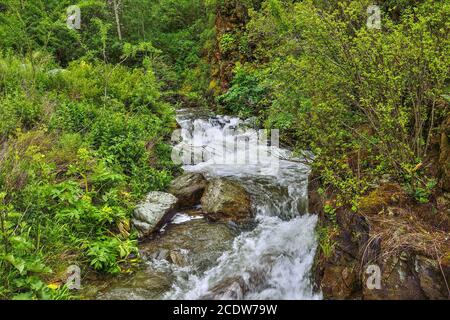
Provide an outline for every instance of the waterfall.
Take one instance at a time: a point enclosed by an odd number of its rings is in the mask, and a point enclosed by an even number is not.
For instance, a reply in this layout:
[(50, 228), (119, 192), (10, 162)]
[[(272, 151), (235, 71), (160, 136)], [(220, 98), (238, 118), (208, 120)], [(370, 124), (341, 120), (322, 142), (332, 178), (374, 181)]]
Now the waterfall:
[(97, 295), (98, 299), (296, 299), (321, 299), (321, 294), (314, 291), (311, 275), (317, 244), (315, 232), (318, 217), (307, 212), (307, 191), (309, 168), (301, 158), (295, 158), (290, 151), (279, 147), (277, 134), (254, 129), (250, 122), (234, 117), (193, 114), (193, 110), (181, 111), (177, 114), (181, 129), (173, 134), (175, 144), (173, 158), (181, 163), (186, 172), (200, 172), (208, 179), (223, 177), (239, 182), (250, 194), (256, 221), (249, 226), (239, 226), (235, 224), (210, 223), (201, 215), (199, 206), (192, 213), (180, 211), (168, 225), (164, 226), (157, 238), (140, 246), (144, 265), (132, 275), (117, 278)]
[(181, 129), (181, 140), (175, 149), (179, 153), (188, 153), (184, 159), (184, 171), (201, 172), (209, 178), (226, 177), (239, 181), (252, 195), (256, 217), (256, 228), (243, 232), (235, 238), (230, 249), (222, 254), (215, 265), (202, 274), (190, 273), (183, 273), (178, 277), (171, 290), (164, 297), (168, 299), (200, 299), (204, 298), (225, 299), (320, 299), (322, 295), (314, 292), (310, 274), (317, 246), (315, 231), (317, 216), (307, 213), (307, 188), (309, 168), (298, 159), (294, 159), (289, 151), (281, 148), (269, 139), (263, 139), (262, 143), (258, 142), (261, 132), (250, 127), (243, 121), (238, 118), (217, 116), (201, 119), (193, 119), (188, 115), (181, 113), (178, 118)]

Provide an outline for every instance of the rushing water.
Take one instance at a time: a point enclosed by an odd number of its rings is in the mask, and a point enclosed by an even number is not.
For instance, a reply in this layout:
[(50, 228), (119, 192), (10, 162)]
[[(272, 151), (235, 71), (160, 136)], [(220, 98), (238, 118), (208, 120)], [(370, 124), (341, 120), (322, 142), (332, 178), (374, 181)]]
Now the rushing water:
[[(146, 268), (130, 279), (121, 280), (96, 297), (100, 299), (320, 299), (322, 294), (314, 292), (310, 276), (317, 245), (314, 231), (318, 217), (307, 212), (307, 188), (309, 168), (302, 160), (293, 158), (289, 151), (278, 147), (275, 140), (267, 139), (259, 131), (252, 129), (248, 122), (232, 117), (193, 115), (191, 111), (180, 111), (177, 118), (182, 130), (178, 134), (179, 142), (175, 150), (178, 155), (183, 154), (185, 171), (201, 172), (209, 179), (216, 177), (226, 177), (237, 181), (243, 185), (251, 195), (256, 216), (255, 224), (242, 230), (235, 225), (229, 226), (209, 224), (200, 216), (181, 213), (177, 215), (151, 247), (153, 251), (155, 246), (159, 248), (157, 252), (147, 256)], [(170, 262), (165, 253), (168, 246), (176, 247), (187, 262), (181, 266)]]
[(317, 299), (321, 296), (313, 292), (310, 274), (316, 248), (315, 227), (318, 217), (307, 213), (307, 188), (309, 168), (297, 159), (292, 159), (291, 154), (275, 145), (277, 141), (265, 137), (261, 138), (258, 132), (239, 119), (230, 117), (216, 117), (192, 119), (192, 115), (180, 113), (179, 118), (182, 142), (178, 145), (179, 149), (192, 156), (187, 159), (192, 161), (183, 167), (187, 171), (202, 172), (208, 177), (228, 177), (238, 181), (251, 193), (255, 208), (257, 225), (253, 230), (244, 232), (235, 238), (231, 248), (220, 257), (215, 265), (201, 275), (193, 273), (186, 278), (179, 278), (165, 298), (197, 299), (207, 297), (229, 299)]

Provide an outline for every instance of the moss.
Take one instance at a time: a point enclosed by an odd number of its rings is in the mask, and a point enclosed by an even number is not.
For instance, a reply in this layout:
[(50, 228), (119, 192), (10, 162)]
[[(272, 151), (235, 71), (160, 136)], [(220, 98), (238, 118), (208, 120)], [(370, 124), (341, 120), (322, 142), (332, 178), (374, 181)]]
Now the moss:
[(385, 184), (376, 189), (366, 196), (362, 197), (359, 202), (359, 212), (362, 214), (375, 214), (379, 213), (382, 209), (390, 205), (396, 204), (400, 204), (406, 201), (407, 195), (400, 185), (396, 184)]

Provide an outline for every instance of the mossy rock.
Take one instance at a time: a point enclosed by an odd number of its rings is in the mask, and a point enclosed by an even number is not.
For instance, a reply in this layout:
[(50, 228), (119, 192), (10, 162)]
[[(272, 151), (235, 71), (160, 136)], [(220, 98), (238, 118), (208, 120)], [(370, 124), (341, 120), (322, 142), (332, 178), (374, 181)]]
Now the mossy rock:
[(362, 214), (376, 214), (385, 208), (391, 205), (400, 205), (406, 202), (409, 197), (399, 184), (384, 184), (372, 192), (368, 195), (360, 199), (359, 206), (359, 212)]

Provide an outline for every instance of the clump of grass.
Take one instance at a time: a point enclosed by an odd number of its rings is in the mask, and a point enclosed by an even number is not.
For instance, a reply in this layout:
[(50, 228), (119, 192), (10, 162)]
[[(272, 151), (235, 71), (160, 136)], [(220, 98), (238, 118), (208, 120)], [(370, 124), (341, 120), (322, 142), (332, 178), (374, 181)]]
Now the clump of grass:
[(317, 233), (318, 235), (319, 241), (319, 246), (325, 258), (327, 258), (327, 259), (331, 257), (335, 249), (336, 243), (333, 239), (337, 232), (337, 227), (332, 227), (327, 226), (323, 227), (318, 227)]
[(383, 247), (383, 252), (380, 258), (386, 258), (390, 256), (397, 255), (404, 251), (413, 251), (426, 256), (430, 256), (434, 258), (441, 258), (437, 256), (439, 252), (445, 252), (450, 246), (450, 238), (447, 232), (434, 229), (430, 226), (424, 223), (412, 215), (407, 219), (404, 217), (396, 217), (381, 215), (368, 217), (368, 219), (372, 227), (372, 232), (369, 240), (368, 245), (377, 239), (381, 240)]

